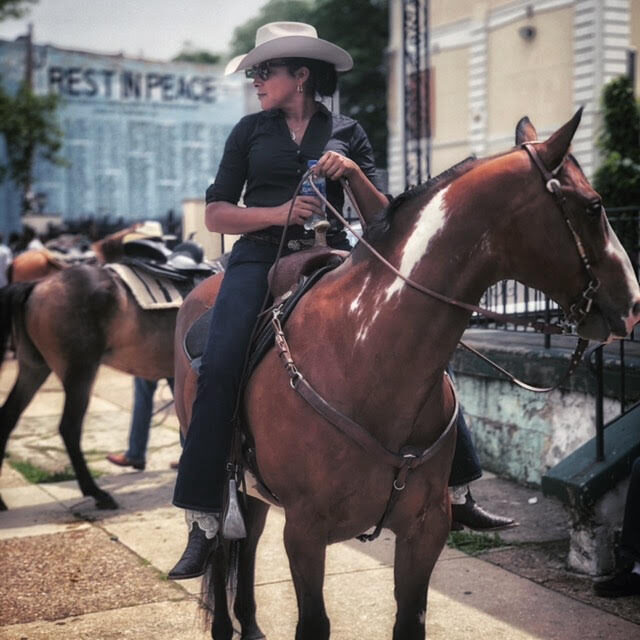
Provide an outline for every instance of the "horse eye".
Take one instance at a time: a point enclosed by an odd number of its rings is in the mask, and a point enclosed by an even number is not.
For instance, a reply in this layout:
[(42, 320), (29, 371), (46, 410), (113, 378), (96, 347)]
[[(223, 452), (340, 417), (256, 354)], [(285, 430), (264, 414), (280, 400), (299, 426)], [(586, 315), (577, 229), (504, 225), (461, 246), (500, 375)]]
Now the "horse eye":
[(602, 210), (602, 201), (600, 199), (592, 201), (587, 207), (586, 211), (589, 216), (594, 217), (600, 217)]

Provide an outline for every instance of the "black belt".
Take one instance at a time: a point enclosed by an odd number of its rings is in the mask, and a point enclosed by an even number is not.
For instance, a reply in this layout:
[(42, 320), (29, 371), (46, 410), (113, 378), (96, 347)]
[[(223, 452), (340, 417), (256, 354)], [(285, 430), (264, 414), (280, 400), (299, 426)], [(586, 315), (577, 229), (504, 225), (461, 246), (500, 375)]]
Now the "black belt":
[[(242, 235), (242, 237), (259, 242), (277, 246), (280, 244), (280, 236), (276, 236), (268, 233), (250, 232)], [(313, 237), (307, 237), (291, 239), (286, 242), (286, 247), (292, 251), (297, 251), (314, 246), (315, 238)], [(327, 235), (327, 240), (329, 241), (343, 232), (339, 231), (335, 233)]]

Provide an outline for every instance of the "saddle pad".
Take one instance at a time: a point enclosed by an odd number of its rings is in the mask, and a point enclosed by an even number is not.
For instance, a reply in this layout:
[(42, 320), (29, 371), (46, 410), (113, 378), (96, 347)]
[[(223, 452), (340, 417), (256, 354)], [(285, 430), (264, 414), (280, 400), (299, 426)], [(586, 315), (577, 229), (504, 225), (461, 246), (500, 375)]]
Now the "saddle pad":
[(115, 272), (120, 277), (131, 292), (142, 309), (147, 310), (155, 310), (177, 308), (183, 303), (183, 297), (171, 280), (152, 275), (136, 267), (115, 263), (110, 263), (105, 267)]

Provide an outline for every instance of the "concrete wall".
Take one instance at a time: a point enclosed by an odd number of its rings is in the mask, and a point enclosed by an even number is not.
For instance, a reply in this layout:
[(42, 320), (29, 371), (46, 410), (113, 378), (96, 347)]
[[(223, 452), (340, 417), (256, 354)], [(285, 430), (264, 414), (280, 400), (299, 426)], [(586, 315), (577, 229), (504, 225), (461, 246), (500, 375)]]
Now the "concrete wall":
[[(542, 477), (548, 470), (595, 436), (595, 403), (596, 377), (584, 360), (572, 376), (563, 382), (560, 388), (548, 393), (536, 393), (519, 388), (468, 351), (457, 348), (451, 360), (462, 405), (484, 468), (521, 483), (539, 485)], [(536, 386), (549, 387), (561, 381), (568, 368), (569, 358), (575, 346), (575, 339), (562, 336), (552, 338), (550, 349), (546, 349), (541, 335), (481, 329), (469, 329), (462, 339), (521, 380)], [(618, 399), (620, 363), (617, 347), (611, 345), (604, 355), (603, 393), (604, 397), (604, 421), (608, 422), (621, 413)], [(640, 394), (640, 360), (636, 351), (630, 347), (625, 350), (625, 381), (627, 398), (637, 398)]]
[[(543, 474), (595, 435), (595, 400), (593, 395), (579, 391), (558, 390), (545, 394), (539, 394), (521, 389), (509, 382), (490, 376), (467, 375), (456, 371), (456, 382), (464, 412), (473, 435), (474, 442), (484, 468), (522, 483), (539, 485)], [(605, 398), (605, 421), (619, 414), (619, 402)], [(562, 376), (562, 365), (558, 365), (556, 379)]]

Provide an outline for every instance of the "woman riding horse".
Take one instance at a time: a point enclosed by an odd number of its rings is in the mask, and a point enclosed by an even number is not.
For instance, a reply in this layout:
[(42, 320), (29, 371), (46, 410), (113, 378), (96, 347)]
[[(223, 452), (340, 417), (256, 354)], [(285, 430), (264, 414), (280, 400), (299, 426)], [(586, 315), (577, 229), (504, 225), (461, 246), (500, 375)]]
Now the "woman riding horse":
[[(209, 230), (223, 233), (244, 234), (234, 247), (215, 306), (198, 380), (198, 387), (175, 488), (174, 504), (185, 509), (190, 532), (185, 552), (168, 576), (173, 579), (193, 578), (202, 575), (218, 529), (226, 467), (231, 442), (232, 418), (249, 337), (267, 293), (267, 274), (276, 257), (281, 234), (288, 217), (293, 194), (309, 160), (320, 158), (314, 172), (329, 178), (327, 198), (340, 211), (344, 199), (338, 179), (347, 178), (366, 221), (388, 204), (378, 184), (371, 146), (364, 130), (354, 119), (330, 113), (314, 96), (331, 96), (336, 90), (337, 72), (350, 70), (353, 63), (349, 53), (318, 37), (313, 26), (291, 22), (267, 23), (257, 31), (255, 49), (229, 64), (228, 73), (243, 70), (253, 81), (263, 112), (244, 117), (229, 136), (215, 182), (207, 191), (206, 223)], [(460, 529), (463, 524), (479, 530), (494, 530), (512, 525), (513, 520), (485, 512), (471, 498), (466, 484), (482, 474), (464, 420), (460, 415), (452, 484), (463, 486), (454, 497), (454, 517)], [(284, 255), (309, 242), (312, 232), (305, 232), (304, 222), (315, 213), (321, 213), (318, 198), (300, 195), (293, 205)], [(330, 217), (329, 246), (349, 249), (342, 226)], [(236, 206), (246, 184), (243, 207)]]
[[(328, 177), (327, 198), (340, 211), (344, 200), (339, 180), (347, 177), (365, 220), (387, 205), (387, 199), (378, 186), (371, 145), (362, 127), (354, 119), (330, 113), (315, 97), (334, 95), (338, 73), (353, 68), (352, 56), (338, 46), (319, 38), (313, 26), (292, 22), (274, 22), (258, 28), (255, 48), (239, 60), (234, 60), (226, 72), (242, 70), (252, 79), (263, 111), (244, 117), (230, 133), (214, 184), (207, 189), (206, 226), (211, 232), (243, 234), (234, 246), (212, 316), (191, 419), (179, 466), (173, 503), (185, 509), (190, 529), (189, 540), (183, 556), (168, 576), (174, 579), (200, 576), (217, 530), (232, 431), (232, 418), (248, 340), (267, 293), (267, 274), (276, 257), (281, 234), (291, 211), (284, 255), (291, 253), (314, 236), (302, 226), (314, 214), (324, 215), (318, 197), (298, 196), (292, 206), (291, 199), (309, 160), (318, 160), (314, 174)], [(331, 247), (348, 250), (349, 246), (343, 227), (332, 219), (327, 241)], [(243, 208), (237, 205), (246, 183)]]

